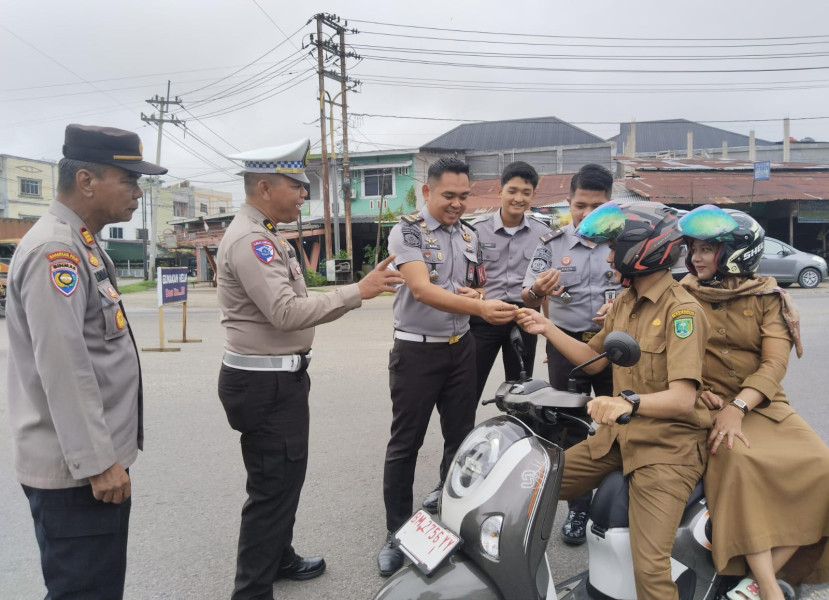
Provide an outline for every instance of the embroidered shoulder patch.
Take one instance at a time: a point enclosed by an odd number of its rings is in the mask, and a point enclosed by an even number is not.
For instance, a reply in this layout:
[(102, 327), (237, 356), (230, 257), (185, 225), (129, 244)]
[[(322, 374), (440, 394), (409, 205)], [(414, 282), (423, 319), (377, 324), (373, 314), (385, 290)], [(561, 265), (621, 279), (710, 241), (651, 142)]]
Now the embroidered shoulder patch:
[(675, 319), (682, 316), (686, 316), (691, 317), (695, 316), (695, 312), (691, 310), (683, 309), (685, 310), (680, 310), (676, 311), (671, 314), (671, 319)]
[(262, 263), (269, 264), (275, 258), (275, 247), (271, 241), (264, 239), (260, 239), (252, 242), (251, 245), (256, 256)]
[(100, 263), (98, 259), (92, 253), (88, 252), (88, 258), (89, 262), (93, 267), (97, 267)]
[(401, 230), (403, 237), (403, 242), (405, 246), (420, 248), (422, 242), (420, 228), (410, 225), (403, 225)]
[(51, 280), (60, 293), (67, 297), (72, 295), (76, 291), (78, 280), (78, 268), (76, 264), (72, 262), (64, 260), (56, 260), (49, 264)]
[(688, 338), (693, 333), (694, 327), (694, 323), (693, 318), (679, 318), (674, 320), (673, 324), (676, 337), (683, 339)]
[(59, 259), (72, 261), (76, 264), (79, 264), (80, 260), (77, 255), (67, 250), (59, 250), (47, 254), (46, 257), (49, 262), (54, 261)]

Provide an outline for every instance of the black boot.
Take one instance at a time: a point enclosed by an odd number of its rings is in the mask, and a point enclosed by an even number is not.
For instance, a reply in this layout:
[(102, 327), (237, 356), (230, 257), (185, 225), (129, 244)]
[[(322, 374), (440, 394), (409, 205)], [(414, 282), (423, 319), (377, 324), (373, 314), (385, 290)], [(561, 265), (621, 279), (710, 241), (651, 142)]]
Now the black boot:
[(388, 532), (385, 543), (379, 552), (377, 561), (380, 575), (384, 577), (388, 577), (401, 568), (403, 564), (403, 560), (404, 556), (402, 551), (396, 546), (392, 540), (392, 533)]

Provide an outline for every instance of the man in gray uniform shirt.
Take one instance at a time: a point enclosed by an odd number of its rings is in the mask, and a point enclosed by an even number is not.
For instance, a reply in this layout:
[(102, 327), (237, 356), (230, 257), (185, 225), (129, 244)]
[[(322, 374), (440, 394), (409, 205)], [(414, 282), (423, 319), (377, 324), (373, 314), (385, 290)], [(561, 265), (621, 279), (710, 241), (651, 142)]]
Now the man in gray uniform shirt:
[[(502, 205), (498, 211), (474, 222), (487, 272), (485, 287), (485, 298), (498, 299), (520, 307), (525, 306), (521, 296), (524, 278), (531, 258), (542, 236), (550, 232), (547, 225), (533, 217), (526, 215), (536, 194), (539, 177), (535, 169), (527, 163), (519, 161), (506, 166), (501, 177), (501, 184), (498, 191)], [(519, 362), (509, 339), (511, 329), (518, 326), (512, 323), (502, 325), (493, 325), (473, 315), (470, 319), (471, 332), (476, 342), (477, 396), (480, 400), (489, 374), (500, 349), (507, 380), (517, 380), (520, 374)], [(527, 375), (532, 376), (538, 338), (518, 328), (523, 338), (525, 351), (522, 357)], [(431, 505), (423, 507), (429, 509), (438, 507), (436, 494)]]
[(475, 394), (475, 345), (469, 334), (469, 315), (478, 315), (490, 323), (502, 324), (513, 320), (519, 308), (498, 300), (485, 300), (481, 291), (486, 275), (478, 254), (478, 239), (474, 229), (460, 221), (470, 190), (467, 164), (453, 158), (441, 158), (430, 166), (423, 192), (426, 203), (418, 215), (404, 215), (390, 233), (388, 247), (406, 283), (398, 292), (394, 302), (394, 344), (388, 360), (392, 409), (391, 434), (386, 453), (383, 482), (387, 538), (377, 557), (380, 575), (389, 576), (402, 566), (403, 552), (392, 544), (391, 535), (411, 517), (413, 505), (413, 485), (418, 451), (422, 445), (433, 409), (437, 406), (444, 440), (444, 452), (440, 467), (440, 480), (444, 480), (451, 462), (461, 442), (474, 426), (477, 401)]
[(140, 139), (135, 133), (113, 128), (69, 125), (66, 129), (56, 197), (49, 210), (22, 239), (10, 264), (7, 312), (9, 341), (8, 364), (8, 414), (12, 431), (15, 469), (30, 504), (48, 598), (119, 598), (123, 596), (132, 484), (128, 471), (143, 443), (141, 374), (136, 346), (121, 302), (112, 261), (94, 239), (105, 225), (129, 220), (142, 193), (137, 183), (140, 174), (162, 175), (168, 170), (142, 160)]
[[(619, 287), (606, 261), (609, 248), (606, 244), (597, 246), (574, 235), (575, 229), (588, 214), (611, 199), (613, 178), (608, 169), (596, 164), (588, 164), (572, 177), (568, 201), (572, 222), (563, 228), (545, 235), (535, 251), (525, 276), (522, 297), (528, 307), (540, 306), (545, 296), (549, 297), (549, 317), (560, 329), (572, 337), (587, 342), (602, 327), (595, 319), (601, 319), (603, 305), (614, 299)], [(565, 543), (578, 546), (585, 541), (585, 529), (592, 493), (569, 502), (568, 518), (562, 529), (562, 538)], [(592, 375), (580, 371), (575, 375), (577, 391), (589, 394), (592, 386), (595, 396), (613, 395), (612, 369), (609, 365), (598, 374)], [(567, 390), (569, 373), (575, 367), (547, 341), (546, 348), (550, 384), (556, 389)], [(565, 450), (583, 440), (586, 435), (576, 427), (563, 427), (546, 435), (552, 439), (558, 438)], [(587, 417), (585, 410), (581, 416)]]
[(244, 162), (245, 202), (226, 231), (217, 254), (218, 300), (226, 333), (226, 344), (218, 384), (218, 393), (231, 427), (240, 433), (241, 453), (247, 473), (247, 499), (242, 509), (233, 600), (272, 600), (275, 579), (307, 580), (322, 575), (327, 565), (322, 557), (301, 557), (292, 546), (293, 527), (308, 460), (310, 378), (307, 372), (316, 325), (333, 321), (384, 291), (395, 292), (393, 285), (404, 282), (397, 271), (385, 269), (394, 257), (389, 257), (359, 282), (328, 293), (308, 295), (298, 254), (278, 229), (276, 224), (296, 222), (305, 197), (308, 180), (304, 173), (311, 141), (304, 139), (291, 144), (252, 151), (229, 157)]

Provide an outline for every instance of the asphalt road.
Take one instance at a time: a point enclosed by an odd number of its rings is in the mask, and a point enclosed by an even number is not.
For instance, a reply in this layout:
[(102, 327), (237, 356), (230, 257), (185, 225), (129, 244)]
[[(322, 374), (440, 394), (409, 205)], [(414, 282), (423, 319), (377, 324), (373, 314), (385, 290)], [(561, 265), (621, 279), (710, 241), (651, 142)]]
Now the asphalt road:
[[(216, 382), (224, 336), (212, 288), (191, 290), (187, 338), (202, 338), (201, 343), (167, 345), (181, 347), (180, 353), (141, 352), (145, 386), (145, 450), (132, 468), (133, 500), (126, 599), (190, 598), (209, 599), (228, 598), (232, 589), (240, 508), (244, 500), (244, 476), (237, 436), (228, 426), (216, 393)], [(391, 297), (374, 299), (340, 320), (318, 328), (311, 367), (311, 449), (308, 473), (295, 529), (295, 546), (301, 554), (326, 556), (328, 571), (321, 578), (303, 583), (279, 582), (274, 591), (278, 599), (368, 599), (384, 582), (376, 573), (375, 555), (385, 536), (382, 497), (382, 466), (391, 418), (386, 367), (392, 328)], [(0, 598), (12, 600), (44, 597), (38, 552), (26, 500), (13, 474), (6, 411), (6, 389), (1, 385), (0, 400)], [(829, 416), (824, 408), (826, 357), (829, 352), (829, 283), (812, 291), (790, 288), (801, 310), (805, 354), (802, 360), (792, 359), (784, 386), (797, 410), (829, 442)], [(125, 304), (140, 347), (158, 347), (157, 313), (152, 292), (125, 295)], [(422, 498), (437, 483), (441, 441), (437, 418), (433, 420), (419, 459), (414, 498)], [(586, 568), (586, 548), (566, 548), (554, 535), (548, 552), (557, 582)], [(165, 308), (166, 338), (181, 337), (181, 307)], [(8, 347), (5, 321), (0, 319), (0, 362), (4, 365)], [(493, 392), (504, 373), (497, 364), (487, 389)], [(498, 413), (492, 405), (479, 410), (479, 421)], [(829, 598), (829, 592), (818, 589), (807, 594), (811, 598)], [(559, 506), (555, 532), (566, 514), (566, 503)], [(536, 373), (544, 374), (540, 351)]]

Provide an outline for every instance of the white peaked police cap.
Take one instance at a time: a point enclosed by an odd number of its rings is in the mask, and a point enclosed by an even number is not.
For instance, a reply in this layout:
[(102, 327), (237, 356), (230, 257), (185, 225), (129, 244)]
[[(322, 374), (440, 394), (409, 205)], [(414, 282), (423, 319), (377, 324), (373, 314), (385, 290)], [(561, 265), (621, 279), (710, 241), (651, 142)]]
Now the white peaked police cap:
[(229, 159), (243, 162), (244, 172), (259, 173), (271, 173), (280, 174), (305, 183), (311, 183), (304, 173), (310, 153), (310, 140), (306, 138), (285, 145), (263, 148), (228, 156)]

